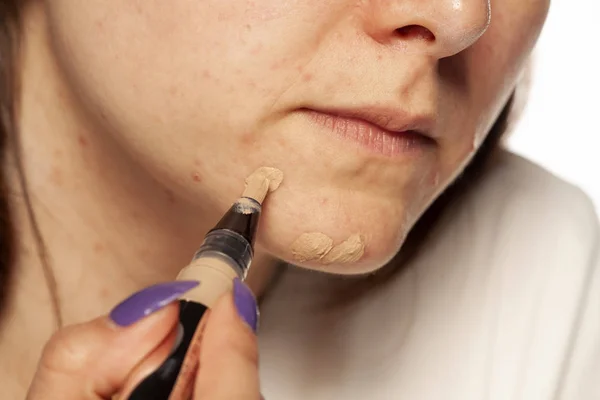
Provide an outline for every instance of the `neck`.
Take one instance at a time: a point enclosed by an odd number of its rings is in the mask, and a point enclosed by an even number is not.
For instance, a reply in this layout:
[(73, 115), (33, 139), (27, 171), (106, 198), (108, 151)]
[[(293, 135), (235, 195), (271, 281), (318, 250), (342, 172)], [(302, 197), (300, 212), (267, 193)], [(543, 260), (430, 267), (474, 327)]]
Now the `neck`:
[[(54, 329), (48, 284), (39, 255), (39, 244), (31, 227), (37, 226), (46, 251), (45, 258), (55, 280), (60, 313), (65, 324), (80, 322), (105, 313), (117, 302), (131, 293), (153, 283), (174, 279), (180, 269), (187, 264), (206, 233), (219, 218), (219, 208), (209, 202), (198, 206), (178, 197), (155, 180), (136, 160), (135, 156), (123, 150), (111, 134), (102, 128), (102, 123), (82, 111), (81, 100), (70, 90), (50, 49), (41, 13), (30, 10), (24, 32), (18, 143), (26, 186), (21, 188), (15, 157), (5, 167), (15, 193), (28, 193), (34, 220), (30, 218), (22, 195), (13, 196), (13, 212), (19, 236), (19, 249), (11, 300), (4, 319), (11, 321), (0, 330), (0, 348), (5, 355), (4, 346), (30, 347), (30, 361), (37, 360), (39, 349)], [(249, 281), (258, 296), (270, 278), (274, 262), (258, 248)]]

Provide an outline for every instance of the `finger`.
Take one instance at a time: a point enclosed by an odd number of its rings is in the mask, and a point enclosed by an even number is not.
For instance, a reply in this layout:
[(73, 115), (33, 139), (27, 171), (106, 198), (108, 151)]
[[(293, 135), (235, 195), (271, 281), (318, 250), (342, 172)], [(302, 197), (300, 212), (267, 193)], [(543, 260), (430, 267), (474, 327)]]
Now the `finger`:
[(178, 317), (178, 305), (171, 303), (182, 294), (196, 286), (198, 282), (173, 282), (149, 287), (131, 296), (112, 310), (110, 317), (101, 317), (91, 321), (62, 329), (53, 336), (45, 347), (27, 398), (29, 400), (92, 400), (109, 399), (120, 390), (131, 371), (159, 345), (163, 342), (176, 325)]
[(133, 392), (145, 378), (154, 373), (163, 365), (171, 353), (178, 339), (180, 332), (178, 328), (178, 324), (176, 324), (162, 343), (158, 345), (155, 349), (136, 366), (130, 374), (123, 385), (123, 387), (116, 399), (121, 400), (129, 399)]
[(257, 400), (261, 398), (260, 394), (258, 368), (258, 352), (257, 339), (255, 334), (258, 318), (256, 302), (250, 290), (237, 279), (234, 284), (233, 296), (229, 293), (222, 297), (214, 307), (207, 322), (201, 346), (200, 365), (195, 388), (195, 399), (223, 400), (227, 399), (246, 400)]

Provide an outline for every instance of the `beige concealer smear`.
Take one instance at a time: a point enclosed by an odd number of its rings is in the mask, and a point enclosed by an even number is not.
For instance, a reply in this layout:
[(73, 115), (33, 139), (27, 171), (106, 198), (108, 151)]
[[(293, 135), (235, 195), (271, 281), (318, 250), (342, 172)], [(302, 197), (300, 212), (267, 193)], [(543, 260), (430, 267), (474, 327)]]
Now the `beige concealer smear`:
[(283, 174), (281, 170), (271, 167), (260, 167), (245, 179), (246, 186), (242, 196), (253, 198), (262, 204), (267, 194), (277, 189), (283, 181)]
[(358, 261), (364, 254), (365, 245), (363, 237), (359, 234), (353, 234), (344, 241), (333, 247), (333, 240), (328, 236), (320, 232), (313, 232), (311, 233), (305, 233), (299, 236), (292, 244), (290, 248), (295, 260), (300, 262), (313, 261), (317, 261), (323, 264), (344, 263), (349, 263)]
[(343, 242), (335, 246), (322, 259), (323, 264), (344, 263), (350, 263), (358, 261), (364, 254), (364, 250), (365, 246), (363, 237), (359, 234), (353, 234)]
[(312, 233), (305, 233), (299, 236), (290, 247), (295, 260), (302, 262), (317, 260), (321, 259), (333, 249), (333, 240), (328, 236), (319, 232)]

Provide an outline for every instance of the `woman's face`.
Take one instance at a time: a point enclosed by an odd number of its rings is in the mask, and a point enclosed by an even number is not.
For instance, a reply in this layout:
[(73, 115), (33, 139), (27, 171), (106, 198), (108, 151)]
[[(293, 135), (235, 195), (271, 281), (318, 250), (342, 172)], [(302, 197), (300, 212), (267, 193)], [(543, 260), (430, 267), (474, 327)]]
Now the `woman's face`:
[(274, 166), (285, 172), (284, 184), (267, 200), (259, 245), (274, 256), (294, 262), (292, 246), (301, 234), (319, 232), (331, 238), (334, 246), (352, 236), (364, 244), (364, 253), (358, 261), (325, 265), (317, 259), (303, 264), (343, 273), (367, 272), (384, 264), (398, 251), (408, 230), (433, 199), (452, 181), (476, 150), (509, 96), (544, 21), (549, 0), (475, 0), (179, 0), (165, 1), (45, 0), (53, 48), (69, 85), (78, 93), (98, 135), (110, 135), (172, 193), (218, 213), (223, 212), (242, 190), (244, 178), (259, 166)]

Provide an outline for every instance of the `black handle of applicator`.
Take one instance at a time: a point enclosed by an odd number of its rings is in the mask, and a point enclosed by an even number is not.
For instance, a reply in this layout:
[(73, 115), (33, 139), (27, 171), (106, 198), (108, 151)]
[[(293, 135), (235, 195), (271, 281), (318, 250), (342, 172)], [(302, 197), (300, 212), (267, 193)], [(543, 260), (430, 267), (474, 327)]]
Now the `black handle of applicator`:
[[(240, 278), (244, 277), (251, 263), (253, 252), (253, 246), (258, 226), (262, 206), (256, 200), (249, 198), (240, 198), (226, 213), (216, 225), (206, 235), (202, 245), (196, 253), (194, 259), (206, 256), (213, 256), (217, 255), (229, 258), (238, 268), (232, 267)], [(127, 400), (168, 400), (172, 392), (199, 324), (209, 307), (197, 302), (185, 300), (180, 300), (179, 325), (181, 336), (180, 342), (160, 367), (141, 382), (129, 396)]]

